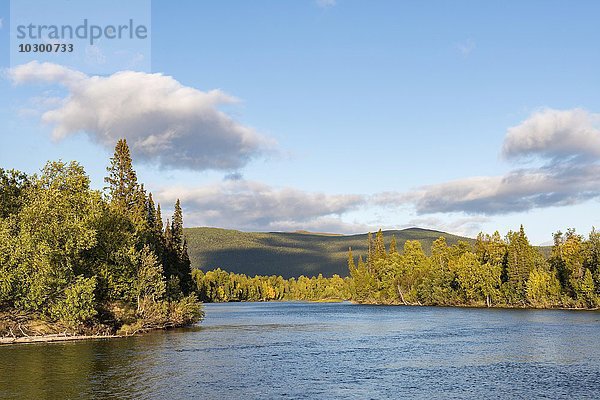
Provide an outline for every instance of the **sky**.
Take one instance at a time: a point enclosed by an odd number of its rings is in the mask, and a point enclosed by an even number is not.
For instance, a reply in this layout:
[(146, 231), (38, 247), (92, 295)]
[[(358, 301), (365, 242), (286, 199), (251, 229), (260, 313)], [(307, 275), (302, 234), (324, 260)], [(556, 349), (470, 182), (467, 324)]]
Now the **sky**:
[(470, 236), (518, 229), (522, 223), (533, 244), (547, 243), (555, 232), (572, 227), (583, 234), (600, 225), (600, 23), (599, 1), (378, 1), (357, 0), (155, 1), (141, 13), (151, 19), (150, 45), (136, 63), (125, 56), (113, 56), (103, 42), (85, 49), (99, 65), (82, 65), (58, 54), (49, 60), (11, 60), (11, 3), (0, 0), (0, 167), (35, 173), (49, 160), (77, 160), (85, 167), (94, 188), (102, 189), (105, 170), (117, 139), (125, 137), (130, 145), (138, 177), (167, 211), (178, 197), (182, 201), (186, 226), (212, 226), (250, 231), (296, 231), (352, 233), (417, 226)]

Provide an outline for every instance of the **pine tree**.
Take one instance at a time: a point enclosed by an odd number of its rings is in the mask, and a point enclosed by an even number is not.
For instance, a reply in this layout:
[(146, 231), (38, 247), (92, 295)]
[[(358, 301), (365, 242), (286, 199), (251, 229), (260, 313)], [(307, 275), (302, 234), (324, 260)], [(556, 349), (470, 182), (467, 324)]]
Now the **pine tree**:
[(529, 277), (530, 272), (534, 267), (534, 250), (530, 244), (525, 234), (523, 226), (521, 224), (519, 232), (509, 232), (508, 236), (507, 263), (506, 269), (507, 273), (508, 281), (516, 292), (515, 294), (521, 299), (525, 299), (525, 284)]
[(155, 222), (155, 232), (162, 236), (164, 234), (163, 231), (163, 224), (162, 217), (161, 208), (160, 204), (157, 204)]
[(389, 250), (388, 254), (393, 255), (391, 254), (395, 254), (398, 252), (397, 249), (397, 243), (395, 235), (393, 235), (389, 246)]
[(167, 218), (164, 234), (164, 238), (167, 248), (172, 248), (173, 239), (170, 221)]
[(354, 261), (352, 250), (351, 246), (350, 248), (349, 246), (348, 255), (348, 259), (347, 263), (350, 274), (352, 275), (356, 268)]
[(129, 148), (125, 139), (120, 139), (116, 145), (114, 155), (110, 160), (110, 164), (107, 168), (108, 176), (104, 179), (108, 186), (104, 189), (108, 189), (109, 196), (111, 203), (115, 208), (125, 212), (132, 211), (138, 203), (139, 199), (139, 188), (136, 174), (132, 165), (132, 161)]
[(184, 237), (183, 230), (183, 218), (182, 211), (179, 198), (175, 204), (173, 219), (171, 227), (172, 240), (171, 242), (174, 249), (180, 256), (183, 250)]
[(155, 205), (153, 199), (152, 193), (149, 193), (147, 198), (146, 211), (146, 220), (149, 226), (153, 229), (156, 227), (156, 210)]
[(375, 257), (374, 261), (382, 259), (385, 259), (387, 256), (385, 247), (383, 234), (381, 229), (380, 228), (376, 235), (374, 247), (374, 257)]
[(191, 272), (192, 272), (191, 263), (189, 256), (188, 249), (187, 241), (184, 237), (182, 248), (182, 251), (180, 259), (180, 263), (179, 267), (181, 288), (184, 293), (188, 294), (192, 292), (194, 288), (193, 283)]

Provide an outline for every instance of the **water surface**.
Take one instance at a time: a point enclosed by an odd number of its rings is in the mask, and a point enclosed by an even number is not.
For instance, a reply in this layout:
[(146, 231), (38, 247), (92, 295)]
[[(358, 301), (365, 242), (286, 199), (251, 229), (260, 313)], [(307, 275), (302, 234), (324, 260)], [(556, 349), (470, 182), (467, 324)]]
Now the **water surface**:
[(0, 399), (179, 399), (294, 398), (317, 399), (346, 398), (350, 399), (389, 398), (598, 398), (600, 391), (600, 313), (550, 310), (514, 310), (354, 305), (349, 303), (231, 303), (205, 305), (206, 319), (199, 327), (162, 332), (121, 339), (6, 346), (0, 347)]

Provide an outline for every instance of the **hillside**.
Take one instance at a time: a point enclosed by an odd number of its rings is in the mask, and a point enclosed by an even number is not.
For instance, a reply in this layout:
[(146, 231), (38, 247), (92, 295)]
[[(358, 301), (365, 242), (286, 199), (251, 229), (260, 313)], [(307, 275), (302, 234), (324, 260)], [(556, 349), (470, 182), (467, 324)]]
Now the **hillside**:
[[(185, 228), (189, 252), (193, 267), (208, 270), (219, 267), (228, 271), (250, 275), (280, 275), (284, 277), (313, 276), (321, 273), (325, 276), (336, 274), (347, 276), (347, 248), (352, 247), (355, 256), (367, 254), (367, 234), (347, 235), (314, 234), (305, 232), (283, 233), (255, 233), (215, 228), (201, 228)], [(445, 237), (449, 245), (453, 245), (459, 240), (474, 241), (470, 239), (437, 231), (414, 228), (409, 229), (384, 231), (386, 246), (395, 234), (400, 250), (406, 240), (419, 240), (428, 255), (432, 242), (441, 236)]]

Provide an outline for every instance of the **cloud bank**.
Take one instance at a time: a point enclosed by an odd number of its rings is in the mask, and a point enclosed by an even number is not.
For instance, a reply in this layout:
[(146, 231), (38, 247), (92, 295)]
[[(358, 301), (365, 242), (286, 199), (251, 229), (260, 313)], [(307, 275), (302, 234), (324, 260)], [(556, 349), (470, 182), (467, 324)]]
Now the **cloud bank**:
[(374, 203), (385, 206), (412, 205), (418, 214), (461, 212), (468, 214), (494, 215), (525, 211), (542, 207), (572, 205), (591, 199), (600, 197), (600, 114), (595, 114), (581, 109), (563, 110), (546, 109), (535, 113), (518, 125), (508, 129), (501, 153), (509, 161), (536, 160), (542, 166), (526, 167), (520, 165), (503, 176), (472, 177), (439, 184), (424, 186), (412, 192), (398, 193), (382, 193), (374, 196)]
[(342, 214), (358, 209), (367, 203), (364, 195), (331, 195), (320, 193), (311, 193), (289, 188), (275, 188), (259, 182), (240, 180), (226, 180), (215, 184), (196, 188), (182, 187), (169, 187), (155, 192), (155, 198), (167, 205), (180, 198), (185, 207), (186, 218), (189, 226), (213, 226), (249, 230), (259, 230), (286, 231), (302, 229), (327, 232), (357, 232), (367, 228), (363, 225), (345, 223), (339, 218)]
[(42, 115), (42, 121), (53, 126), (53, 138), (59, 140), (71, 135), (84, 132), (107, 149), (112, 149), (119, 138), (126, 137), (135, 159), (164, 167), (195, 170), (236, 170), (245, 165), (252, 159), (270, 154), (275, 148), (274, 141), (237, 122), (220, 110), (219, 106), (238, 102), (235, 98), (219, 90), (203, 91), (183, 85), (169, 76), (129, 71), (122, 71), (106, 77), (92, 76), (52, 63), (39, 63), (35, 61), (9, 70), (8, 75), (15, 84), (37, 83), (60, 84), (68, 89), (68, 94), (58, 107), (45, 111)]

